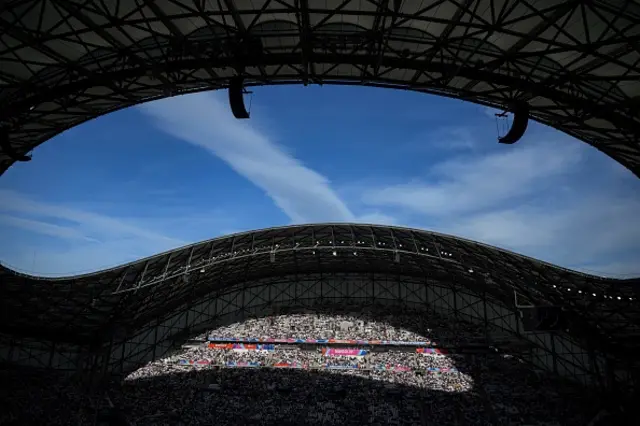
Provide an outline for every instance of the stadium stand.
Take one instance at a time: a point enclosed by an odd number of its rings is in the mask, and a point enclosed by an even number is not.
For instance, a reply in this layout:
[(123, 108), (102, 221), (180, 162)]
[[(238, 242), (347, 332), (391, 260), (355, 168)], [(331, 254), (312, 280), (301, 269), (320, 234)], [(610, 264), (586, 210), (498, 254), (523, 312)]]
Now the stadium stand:
[[(181, 349), (174, 355), (152, 362), (128, 375), (123, 382), (111, 386), (108, 392), (113, 405), (118, 408), (127, 423), (156, 425), (176, 423), (191, 424), (323, 424), (348, 425), (355, 424), (405, 425), (426, 423), (450, 424), (453, 412), (465, 424), (549, 424), (584, 425), (594, 412), (589, 395), (580, 387), (560, 382), (528, 366), (523, 360), (500, 354), (489, 348), (483, 353), (445, 355), (417, 353), (415, 343), (428, 341), (431, 345), (448, 346), (482, 340), (484, 333), (481, 326), (426, 311), (408, 312), (381, 305), (348, 309), (332, 306), (315, 307), (311, 310), (251, 319), (212, 330), (198, 337), (201, 345)], [(77, 406), (79, 411), (52, 410), (45, 404), (34, 404), (37, 399), (47, 400), (52, 383), (34, 382), (12, 397), (5, 415), (16, 424), (49, 421), (53, 424), (90, 424), (90, 412), (81, 410), (89, 401), (82, 402), (83, 394), (72, 386), (54, 388), (55, 394), (64, 394), (65, 406)], [(375, 340), (382, 336), (396, 344), (372, 343), (366, 350), (355, 349), (359, 356), (329, 356), (326, 351), (332, 343), (292, 347), (276, 344), (265, 350), (253, 350), (246, 344), (233, 349), (209, 346), (209, 341), (219, 341), (220, 337), (246, 339), (250, 336), (274, 336), (278, 338)], [(396, 327), (377, 319), (393, 316)], [(35, 405), (40, 409), (35, 412), (28, 407)]]
[[(320, 224), (253, 231), (207, 241), (97, 273), (47, 280), (0, 267), (0, 361), (3, 365), (0, 422), (11, 424), (218, 424), (429, 424), (623, 424), (640, 418), (632, 402), (639, 400), (640, 293), (638, 280), (614, 280), (578, 273), (479, 243), (420, 230), (352, 224)], [(638, 101), (638, 34), (640, 6), (636, 1), (495, 0), (481, 1), (323, 1), (321, 6), (306, 0), (193, 2), (185, 0), (159, 0), (148, 2), (11, 0), (0, 3), (0, 173), (17, 161), (28, 161), (34, 148), (63, 131), (98, 116), (136, 104), (168, 96), (229, 87), (231, 81), (243, 82), (230, 96), (236, 117), (247, 117), (239, 95), (244, 86), (272, 84), (349, 84), (404, 89), (458, 98), (504, 110), (516, 104), (519, 126), (499, 140), (512, 144), (524, 132), (529, 117), (588, 143), (640, 176)], [(193, 336), (222, 332), (225, 338), (278, 338), (250, 335), (260, 330), (317, 340), (327, 336), (326, 327), (345, 336), (391, 341), (422, 337), (442, 344), (445, 358), (390, 349), (409, 345), (356, 345), (367, 352), (355, 365), (400, 364), (406, 371), (380, 369), (278, 368), (274, 364), (322, 366), (326, 357), (318, 343), (283, 342), (263, 352), (212, 351)], [(259, 368), (219, 368), (231, 362), (254, 362), (266, 363)], [(365, 319), (349, 319), (355, 310), (368, 313)], [(282, 324), (299, 326), (301, 330), (282, 330)]]
[[(490, 246), (440, 234), (404, 228), (354, 224), (319, 224), (284, 227), (236, 234), (188, 246), (110, 270), (71, 278), (41, 279), (3, 269), (0, 274), (0, 309), (5, 315), (0, 334), (0, 358), (6, 366), (39, 369), (92, 391), (66, 392), (66, 397), (91, 398), (76, 418), (99, 414), (106, 392), (113, 404), (140, 424), (162, 424), (192, 417), (184, 404), (206, 404), (193, 399), (194, 387), (230, 383), (264, 383), (267, 390), (238, 388), (258, 401), (284, 402), (280, 397), (263, 397), (282, 370), (293, 388), (309, 382), (324, 388), (327, 374), (341, 382), (337, 388), (352, 388), (386, 380), (412, 394), (433, 391), (446, 400), (442, 414), (454, 409), (463, 425), (471, 413), (462, 408), (470, 405), (483, 412), (481, 423), (493, 417), (508, 423), (511, 417), (534, 420), (533, 407), (550, 407), (557, 403), (541, 397), (559, 381), (569, 382), (587, 402), (597, 398), (598, 404), (572, 409), (574, 420), (598, 414), (618, 411), (626, 396), (637, 392), (638, 280), (613, 280), (574, 272)], [(547, 309), (558, 306), (567, 329), (526, 329), (523, 321), (525, 309)], [(388, 411), (408, 414), (394, 417), (400, 424), (433, 415), (439, 403), (428, 406), (393, 406)], [(321, 347), (324, 343), (334, 349), (367, 350), (365, 357), (345, 363), (340, 358), (326, 360)], [(176, 403), (154, 404), (148, 399), (135, 410), (130, 399), (138, 395), (154, 395), (170, 388)], [(246, 344), (251, 350), (214, 352), (202, 346), (208, 336), (214, 345)], [(251, 421), (267, 424), (277, 418), (271, 408), (258, 409)], [(572, 424), (557, 406), (549, 420)], [(230, 412), (231, 404), (209, 412), (216, 418)], [(534, 397), (521, 386), (533, 383), (542, 388)], [(409, 351), (413, 344), (429, 349), (425, 355)], [(252, 344), (267, 344), (266, 352), (253, 352)], [(215, 399), (215, 389), (203, 393), (202, 401)], [(325, 342), (321, 339), (357, 340), (353, 342)], [(386, 364), (395, 364), (400, 371), (387, 371)], [(350, 412), (356, 406), (338, 408), (345, 415)], [(437, 348), (445, 358), (430, 357)], [(457, 387), (464, 396), (449, 395)], [(294, 339), (282, 342), (254, 339)], [(373, 415), (373, 424), (384, 420)], [(232, 401), (245, 401), (240, 394)], [(169, 413), (160, 407), (174, 407)], [(324, 420), (307, 418), (310, 423)]]

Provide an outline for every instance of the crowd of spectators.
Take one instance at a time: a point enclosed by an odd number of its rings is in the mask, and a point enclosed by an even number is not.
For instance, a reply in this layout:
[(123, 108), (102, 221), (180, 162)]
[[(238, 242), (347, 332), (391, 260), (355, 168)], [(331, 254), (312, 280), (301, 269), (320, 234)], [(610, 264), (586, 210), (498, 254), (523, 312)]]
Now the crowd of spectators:
[[(414, 341), (429, 341), (444, 348), (451, 345), (482, 341), (485, 332), (478, 326), (429, 312), (407, 312), (378, 306), (351, 312), (336, 312), (335, 308), (287, 313), (252, 319), (220, 327), (196, 337), (203, 343), (185, 348), (174, 354), (144, 366), (109, 388), (111, 399), (132, 425), (304, 425), (410, 425), (433, 424), (511, 425), (583, 425), (593, 413), (585, 406), (584, 395), (535, 372), (518, 358), (494, 353), (479, 355), (438, 355), (415, 353), (415, 347), (362, 347), (369, 352), (359, 357), (327, 357), (322, 354), (322, 345), (277, 345), (270, 351), (239, 351), (208, 348), (207, 338), (247, 339), (259, 338), (339, 339)], [(30, 412), (35, 419), (49, 418), (43, 424), (92, 424), (89, 416), (79, 409), (68, 423), (58, 421), (63, 410), (86, 403), (81, 394), (68, 387), (63, 404), (38, 405), (40, 412)], [(10, 398), (21, 401), (28, 413), (35, 399), (51, 388), (43, 385), (32, 397), (26, 390)], [(230, 363), (255, 363), (261, 367), (228, 368)], [(4, 413), (8, 424), (27, 424), (14, 416)], [(398, 371), (376, 369), (379, 365), (408, 367)], [(303, 368), (270, 368), (283, 362)], [(337, 365), (354, 367), (349, 369), (325, 369)], [(9, 413), (21, 411), (14, 407)]]
[(359, 308), (343, 307), (335, 312), (330, 309), (319, 307), (305, 312), (283, 313), (264, 318), (249, 318), (244, 321), (220, 327), (198, 337), (258, 338), (333, 339), (375, 340), (418, 341), (433, 340), (435, 344), (453, 344), (482, 339), (483, 330), (477, 325), (461, 321), (453, 321), (447, 317), (431, 311), (428, 316), (423, 312), (414, 312), (379, 306), (374, 309), (363, 310)]
[(22, 369), (1, 369), (0, 374), (0, 426), (46, 425), (57, 426), (76, 425), (93, 425), (92, 403), (78, 383), (54, 372), (33, 371)]

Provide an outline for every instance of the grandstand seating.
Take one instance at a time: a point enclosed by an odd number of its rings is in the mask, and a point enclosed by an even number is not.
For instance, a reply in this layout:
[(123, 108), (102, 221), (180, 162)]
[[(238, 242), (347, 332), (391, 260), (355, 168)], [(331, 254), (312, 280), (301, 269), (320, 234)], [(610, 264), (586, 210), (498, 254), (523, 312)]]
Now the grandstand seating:
[[(173, 355), (146, 365), (108, 388), (113, 404), (121, 414), (119, 424), (154, 425), (177, 424), (265, 424), (407, 425), (427, 422), (483, 425), (496, 424), (551, 424), (584, 425), (592, 415), (584, 390), (558, 383), (533, 370), (516, 356), (493, 353), (474, 355), (453, 355), (417, 350), (416, 343), (429, 342), (429, 347), (480, 340), (483, 332), (478, 326), (428, 312), (417, 316), (388, 309), (396, 325), (374, 320), (368, 311), (334, 313), (330, 311), (255, 318), (213, 330), (196, 337)], [(26, 380), (23, 375), (5, 373), (5, 383), (15, 383), (16, 391), (6, 396), (7, 407), (0, 418), (0, 424), (93, 424), (95, 403), (73, 383), (49, 375)], [(352, 346), (353, 352), (332, 353), (336, 343), (270, 344), (211, 343), (215, 341), (252, 338), (343, 339), (376, 341)], [(382, 340), (404, 342), (408, 344), (383, 344)], [(342, 344), (339, 350), (350, 346)]]

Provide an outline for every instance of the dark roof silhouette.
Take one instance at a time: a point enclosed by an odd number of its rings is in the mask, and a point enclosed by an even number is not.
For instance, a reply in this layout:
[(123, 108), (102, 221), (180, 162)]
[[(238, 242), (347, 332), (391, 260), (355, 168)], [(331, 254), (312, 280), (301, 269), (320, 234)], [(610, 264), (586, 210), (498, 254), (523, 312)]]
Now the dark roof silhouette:
[[(0, 123), (8, 129), (13, 157), (23, 155), (58, 133), (93, 118), (135, 104), (174, 95), (228, 87), (230, 77), (242, 70), (247, 85), (302, 84), (349, 84), (397, 88), (452, 97), (499, 108), (511, 108), (517, 102), (529, 104), (531, 117), (592, 145), (640, 176), (640, 122), (638, 112), (640, 88), (639, 42), (640, 6), (636, 1), (610, 0), (586, 2), (574, 0), (510, 1), (369, 1), (329, 0), (318, 3), (305, 0), (230, 0), (216, 1), (157, 0), (152, 2), (7, 0), (0, 9)], [(0, 156), (0, 171), (6, 170), (14, 161), (6, 149)]]

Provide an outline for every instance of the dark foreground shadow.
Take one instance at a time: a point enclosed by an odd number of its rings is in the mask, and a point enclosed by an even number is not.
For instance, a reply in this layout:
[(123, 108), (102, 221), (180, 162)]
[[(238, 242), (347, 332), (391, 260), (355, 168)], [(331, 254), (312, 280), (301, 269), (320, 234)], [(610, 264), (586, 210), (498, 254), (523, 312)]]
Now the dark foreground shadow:
[[(534, 382), (504, 383), (497, 377), (484, 383), (488, 390), (473, 389), (469, 391), (455, 392), (432, 389), (447, 387), (454, 389), (458, 375), (431, 375), (419, 379), (422, 385), (409, 373), (391, 373), (387, 376), (374, 373), (353, 374), (340, 372), (263, 369), (223, 369), (197, 371), (140, 379), (124, 384), (115, 394), (120, 407), (140, 424), (236, 425), (241, 424), (272, 425), (382, 425), (465, 424), (482, 425), (505, 424), (538, 424), (585, 425), (591, 410), (572, 395), (535, 387)], [(220, 386), (217, 391), (202, 391), (197, 389), (214, 383)]]
[[(229, 369), (182, 367), (160, 360), (146, 367), (133, 379), (115, 382), (92, 396), (74, 384), (49, 373), (12, 370), (2, 372), (2, 401), (0, 407), (0, 425), (93, 425), (107, 394), (119, 413), (132, 425), (428, 425), (586, 425), (601, 407), (584, 389), (532, 371), (530, 367), (516, 358), (492, 353), (479, 355), (451, 356), (451, 362), (460, 373), (397, 373), (255, 368)], [(323, 305), (269, 310), (268, 314), (318, 313), (337, 314), (372, 319), (389, 327), (415, 332), (443, 346), (479, 340), (484, 333), (478, 327), (437, 314), (389, 306)]]
[[(473, 387), (466, 391), (455, 391), (459, 378), (457, 374), (427, 374), (418, 377), (412, 373), (338, 372), (283, 369), (196, 369), (189, 367), (179, 372), (173, 364), (159, 365), (153, 376), (113, 384), (108, 391), (111, 400), (131, 425), (422, 425), (430, 424), (455, 425), (586, 425), (596, 412), (592, 402), (580, 389), (562, 386), (532, 374), (512, 360), (494, 356), (473, 366), (470, 359), (457, 361), (456, 366), (460, 372), (471, 376)], [(98, 394), (94, 400), (71, 384), (56, 380), (55, 376), (13, 371), (3, 377), (2, 410), (1, 425), (84, 425), (94, 424), (96, 406), (104, 394)], [(202, 390), (212, 384), (217, 385), (215, 390)]]

